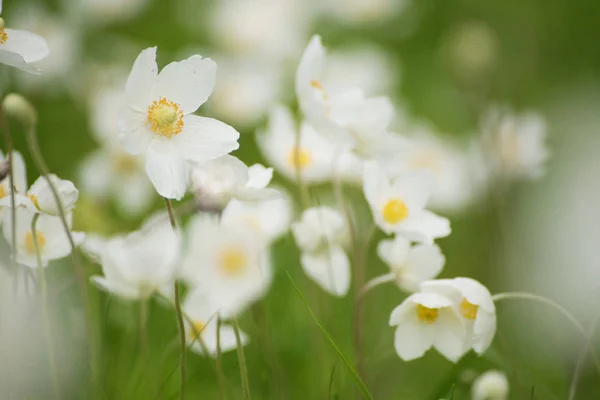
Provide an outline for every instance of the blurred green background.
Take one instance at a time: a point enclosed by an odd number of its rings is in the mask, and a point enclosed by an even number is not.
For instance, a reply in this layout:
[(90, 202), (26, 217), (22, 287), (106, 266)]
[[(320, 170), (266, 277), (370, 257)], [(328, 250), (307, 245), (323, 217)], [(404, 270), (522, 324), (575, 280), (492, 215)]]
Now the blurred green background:
[[(378, 44), (397, 64), (398, 84), (390, 94), (411, 118), (425, 119), (449, 137), (471, 138), (477, 136), (482, 113), (492, 104), (508, 104), (517, 109), (545, 109), (565, 87), (597, 84), (600, 73), (599, 29), (600, 3), (582, 0), (567, 1), (549, 0), (457, 1), (413, 0), (402, 12), (380, 21), (350, 24), (321, 11), (310, 15), (309, 33), (319, 33), (329, 48), (344, 47), (358, 41)], [(352, 360), (352, 314), (354, 288), (345, 299), (335, 299), (320, 290), (301, 270), (294, 241), (289, 234), (273, 247), (274, 282), (267, 296), (252, 307), (239, 321), (252, 340), (246, 350), (253, 399), (346, 399), (355, 397), (354, 382), (293, 289), (285, 272), (289, 272), (318, 316)], [(454, 399), (469, 399), (469, 382), (473, 376), (490, 368), (505, 370), (511, 382), (511, 399), (566, 399), (573, 364), (527, 351), (529, 345), (513, 335), (512, 309), (526, 307), (534, 325), (537, 305), (498, 305), (499, 329), (493, 345), (482, 358), (470, 353), (455, 366), (433, 351), (417, 361), (406, 363), (398, 358), (393, 347), (393, 329), (386, 325), (390, 312), (405, 296), (391, 284), (369, 293), (365, 302), (364, 333), (367, 373), (366, 381), (376, 399), (439, 399), (447, 395), (454, 384)], [(178, 393), (178, 370), (177, 327), (173, 310), (153, 300), (148, 318), (149, 354), (141, 352), (138, 329), (139, 305), (112, 299), (89, 284), (94, 305), (94, 327), (100, 343), (99, 383), (95, 387), (87, 370), (80, 303), (69, 260), (55, 263), (47, 272), (57, 288), (56, 305), (62, 311), (58, 353), (75, 353), (84, 364), (63, 374), (62, 379), (71, 390), (64, 398), (137, 399), (175, 399)], [(122, 64), (128, 70), (141, 48), (159, 45), (159, 66), (180, 58), (194, 48), (204, 56), (222, 52), (210, 32), (209, 10), (218, 1), (150, 0), (135, 17), (93, 24), (75, 9), (76, 0), (55, 1), (5, 0), (3, 13), (9, 27), (12, 8), (32, 9), (40, 4), (73, 29), (71, 33), (80, 43), (80, 57), (74, 69), (87, 68), (90, 62)], [(19, 91), (27, 94), (39, 112), (39, 142), (52, 172), (77, 182), (79, 164), (97, 145), (91, 134), (86, 96), (89, 85), (80, 73), (67, 76), (75, 88), (66, 89), (57, 81), (58, 88), (26, 91), (13, 80), (20, 73), (2, 66), (2, 92)], [(448, 261), (441, 277), (469, 276), (484, 282), (492, 292), (520, 289), (508, 286), (503, 276), (499, 219), (530, 192), (529, 182), (512, 187), (501, 210), (489, 200), (451, 218), (453, 235), (438, 241)], [(126, 218), (110, 203), (99, 203), (83, 193), (74, 219), (77, 230), (109, 234), (136, 229), (144, 218)], [(190, 353), (188, 359), (188, 399), (219, 399), (214, 360)], [(7, 375), (0, 378), (1, 399), (49, 398), (49, 381)], [(253, 140), (254, 128), (264, 126), (264, 118), (248, 126), (236, 126), (242, 134), (236, 155), (248, 164), (264, 162)], [(223, 356), (228, 399), (243, 398), (236, 354), (232, 352)], [(599, 379), (590, 368), (584, 372), (578, 399), (600, 398)], [(25, 155), (30, 183), (39, 175), (29, 156), (19, 125), (10, 123), (15, 147)], [(367, 274), (371, 278), (388, 270), (373, 252), (376, 242), (384, 236), (379, 232), (370, 247)], [(290, 61), (282, 100), (293, 106), (293, 72), (301, 51)], [(360, 191), (349, 187), (345, 192), (359, 214), (368, 212)], [(23, 361), (17, 369), (47, 375), (44, 362)], [(550, 124), (550, 146), (566, 140), (571, 132), (554, 130)], [(89, 275), (100, 270), (89, 259), (85, 264)], [(208, 104), (199, 111), (203, 115), (219, 114)], [(312, 194), (327, 196), (329, 188), (319, 187)], [(31, 397), (9, 397), (23, 388)], [(321, 4), (305, 1), (304, 8), (318, 8)], [(293, 185), (277, 177), (276, 181), (294, 191)], [(163, 205), (157, 196), (155, 209)]]

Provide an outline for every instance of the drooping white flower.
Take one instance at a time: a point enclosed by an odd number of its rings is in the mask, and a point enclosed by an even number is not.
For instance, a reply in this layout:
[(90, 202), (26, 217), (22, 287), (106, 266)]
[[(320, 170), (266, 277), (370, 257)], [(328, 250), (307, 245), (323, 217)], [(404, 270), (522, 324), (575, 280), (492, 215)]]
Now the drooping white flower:
[(282, 194), (281, 198), (259, 201), (243, 201), (232, 199), (222, 211), (222, 223), (224, 226), (237, 227), (243, 225), (254, 231), (258, 235), (267, 243), (271, 243), (286, 233), (290, 227), (292, 216), (292, 206), (291, 201), (288, 195)]
[(129, 154), (145, 154), (146, 171), (157, 191), (163, 197), (174, 199), (181, 199), (186, 191), (189, 176), (188, 162), (204, 162), (224, 155), (238, 148), (239, 133), (227, 124), (211, 118), (200, 117), (192, 114), (206, 101), (213, 89), (215, 81), (216, 65), (212, 60), (196, 55), (180, 62), (169, 63), (159, 74), (156, 62), (156, 47), (143, 50), (135, 62), (126, 85), (126, 94), (128, 106), (123, 109), (120, 117), (121, 143)]
[(531, 112), (515, 115), (502, 110), (491, 110), (484, 124), (484, 138), (488, 159), (493, 174), (515, 179), (524, 178), (535, 179), (543, 176), (545, 164), (550, 154), (546, 144), (547, 129), (545, 120), (541, 115)]
[(181, 250), (181, 241), (179, 236), (166, 221), (159, 221), (155, 223), (147, 223), (142, 229), (123, 236), (117, 236), (109, 239), (101, 245), (92, 246), (92, 250), (96, 252), (100, 251), (100, 261), (102, 265), (103, 276), (94, 276), (90, 279), (102, 289), (119, 297), (132, 300), (147, 299), (163, 287), (173, 281)]
[(253, 230), (243, 225), (235, 227), (223, 226), (217, 218), (206, 215), (200, 215), (193, 218), (188, 227), (188, 241), (187, 252), (183, 261), (181, 271), (182, 277), (191, 284), (201, 289), (224, 317), (234, 316), (264, 295), (271, 282), (272, 274), (269, 256), (262, 238), (258, 237)]
[(417, 292), (419, 289), (419, 284), (427, 280), (435, 278), (442, 270), (445, 262), (445, 258), (438, 246), (434, 244), (422, 244), (411, 246), (410, 241), (400, 236), (396, 236), (394, 239), (383, 240), (378, 244), (377, 251), (378, 255), (388, 266), (391, 272), (396, 275), (395, 283), (403, 290), (409, 292)]
[(406, 171), (393, 179), (389, 177), (387, 172), (376, 162), (367, 162), (365, 166), (363, 191), (371, 209), (376, 223), (386, 234), (395, 233), (417, 242), (431, 243), (434, 239), (450, 235), (450, 225), (448, 220), (425, 209), (430, 196), (435, 186), (435, 177), (430, 172), (423, 170)]
[(495, 306), (490, 293), (488, 289), (480, 283), (470, 278), (455, 278), (451, 279), (433, 280), (422, 283), (419, 288), (424, 292), (440, 294), (452, 300), (453, 306), (464, 322), (469, 334), (467, 345), (473, 348), (476, 353), (481, 354), (487, 350), (493, 340), (496, 330), (496, 315)]
[[(219, 342), (221, 354), (222, 353), (237, 349), (237, 345), (234, 328), (228, 324), (222, 323), (219, 332), (217, 330), (217, 319), (219, 308), (213, 304), (205, 295), (201, 289), (195, 289), (188, 294), (182, 306), (182, 310), (187, 317), (185, 319), (186, 339), (191, 346), (191, 350), (204, 356), (207, 350), (209, 356), (214, 357), (217, 355), (217, 334)], [(247, 336), (244, 332), (240, 332), (240, 338), (243, 345), (247, 344), (249, 340)]]
[(226, 155), (216, 159), (196, 164), (191, 173), (191, 188), (199, 202), (205, 205), (223, 207), (231, 198), (247, 201), (257, 201), (273, 199), (280, 197), (280, 193), (274, 189), (266, 187), (272, 179), (273, 169), (257, 164), (247, 167), (244, 163), (234, 156)]
[(468, 349), (464, 342), (467, 332), (463, 322), (454, 308), (452, 300), (442, 295), (435, 293), (414, 293), (393, 310), (389, 322), (390, 326), (397, 326), (394, 341), (396, 352), (403, 360), (407, 361), (422, 357), (432, 346), (450, 361), (457, 362)]
[[(71, 253), (71, 248), (68, 236), (65, 231), (60, 217), (53, 216), (45, 214), (40, 214), (36, 224), (36, 237), (42, 265), (44, 267), (48, 266), (49, 261), (63, 258)], [(12, 221), (10, 213), (4, 213), (3, 218), (3, 233), (6, 240), (10, 246), (16, 248), (16, 259), (18, 263), (34, 268), (38, 267), (37, 260), (35, 242), (32, 230), (32, 220), (35, 213), (25, 208), (17, 208), (16, 213), (16, 243), (12, 243)], [(83, 232), (71, 232), (72, 237), (77, 245), (83, 241), (85, 236)], [(69, 227), (71, 223), (71, 216), (70, 213), (67, 217)]]
[(331, 207), (322, 206), (305, 210), (300, 221), (293, 223), (292, 229), (296, 242), (301, 251), (301, 264), (306, 274), (318, 284), (321, 288), (329, 293), (339, 297), (346, 296), (350, 286), (350, 264), (344, 249), (348, 234), (346, 224), (342, 215)]
[(399, 151), (403, 150), (404, 141), (397, 135), (389, 132), (388, 127), (392, 120), (394, 113), (393, 105), (387, 97), (367, 97), (360, 88), (348, 87), (333, 91), (323, 79), (324, 68), (326, 61), (326, 51), (322, 44), (319, 36), (315, 35), (309, 43), (299, 64), (296, 75), (296, 92), (301, 110), (309, 123), (315, 127), (319, 133), (325, 135), (335, 143), (336, 147), (349, 147), (358, 155), (365, 158), (397, 156)]
[(471, 390), (472, 400), (507, 400), (509, 393), (509, 383), (505, 373), (497, 370), (489, 370), (479, 376), (473, 383)]
[[(29, 73), (40, 75), (41, 71), (31, 64), (41, 60), (49, 54), (49, 49), (45, 39), (38, 35), (31, 32), (6, 28), (4, 19), (0, 17), (0, 63), (8, 65)], [(2, 1), (0, 1), (0, 14), (2, 14)]]

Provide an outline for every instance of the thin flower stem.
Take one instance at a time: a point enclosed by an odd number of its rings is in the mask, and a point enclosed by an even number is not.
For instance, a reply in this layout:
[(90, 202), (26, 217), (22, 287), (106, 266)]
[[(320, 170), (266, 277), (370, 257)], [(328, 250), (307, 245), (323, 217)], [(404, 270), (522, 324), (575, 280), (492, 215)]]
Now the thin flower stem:
[(221, 316), (217, 316), (217, 336), (216, 340), (217, 344), (216, 355), (216, 366), (219, 388), (219, 399), (224, 400), (225, 396), (225, 383), (222, 366), (221, 341), (221, 329), (222, 321), (220, 317)]
[(238, 361), (240, 366), (241, 379), (242, 383), (242, 387), (244, 398), (246, 400), (251, 400), (249, 384), (247, 367), (244, 352), (243, 345), (241, 340), (239, 327), (238, 322), (235, 317), (233, 320), (233, 326), (235, 334), (237, 346)]
[[(176, 280), (174, 283), (174, 305), (176, 313), (179, 333), (180, 351), (180, 400), (184, 400), (185, 396), (186, 372), (186, 343), (184, 319), (183, 313), (181, 308), (180, 291), (179, 285)], [(173, 230), (177, 233), (177, 224), (171, 201), (165, 197), (164, 199), (170, 223)]]
[(54, 396), (57, 400), (62, 398), (57, 371), (50, 319), (47, 304), (47, 286), (45, 277), (45, 273), (41, 257), (36, 227), (39, 214), (35, 214), (32, 220), (31, 227), (31, 233), (35, 250), (38, 267), (40, 289), (41, 295), (42, 311), (44, 320), (45, 334), (46, 339), (50, 370), (52, 378), (54, 392)]
[(572, 325), (581, 333), (585, 340), (590, 351), (591, 356), (600, 375), (600, 363), (597, 355), (593, 347), (590, 342), (590, 338), (584, 327), (580, 323), (577, 319), (573, 317), (571, 313), (559, 304), (547, 298), (537, 295), (525, 292), (508, 292), (506, 293), (500, 293), (491, 297), (494, 302), (507, 299), (513, 299), (532, 300), (546, 304), (552, 307), (560, 313), (571, 322)]
[(364, 285), (357, 298), (357, 301), (362, 301), (364, 296), (371, 290), (376, 287), (383, 284), (395, 281), (397, 276), (395, 273), (392, 272), (376, 277), (371, 280)]
[(570, 386), (568, 400), (574, 400), (580, 378), (582, 372), (587, 352), (588, 353), (590, 344), (595, 332), (597, 327), (600, 322), (600, 312), (591, 324), (588, 331), (588, 336), (589, 340), (584, 343), (578, 356), (574, 370), (573, 375)]
[(16, 246), (14, 245), (16, 242), (16, 213), (15, 190), (13, 150), (12, 139), (2, 107), (0, 107), (0, 122), (2, 126), (9, 166), (10, 191), (11, 211), (11, 238), (13, 245), (11, 248), (11, 259), (13, 270), (16, 270), (17, 266), (16, 257)]
[(148, 352), (148, 338), (147, 331), (146, 327), (148, 314), (149, 300), (145, 299), (140, 301), (139, 308), (139, 324), (140, 344), (142, 355), (147, 358)]

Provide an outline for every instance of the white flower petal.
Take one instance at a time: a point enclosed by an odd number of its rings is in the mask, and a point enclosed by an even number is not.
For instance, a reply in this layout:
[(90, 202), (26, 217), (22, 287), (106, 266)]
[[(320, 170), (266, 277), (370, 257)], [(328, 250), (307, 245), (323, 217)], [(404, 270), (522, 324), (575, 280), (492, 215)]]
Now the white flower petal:
[(456, 362), (465, 354), (468, 349), (466, 345), (466, 330), (462, 322), (454, 310), (448, 307), (440, 310), (436, 322), (436, 332), (434, 342), (434, 347), (444, 356), (452, 362)]
[(184, 128), (182, 132), (170, 139), (171, 143), (177, 147), (182, 157), (188, 160), (199, 162), (210, 160), (223, 156), (239, 148), (238, 140), (239, 134), (234, 128), (218, 120), (194, 115), (188, 115), (184, 117)]
[(273, 168), (267, 168), (260, 164), (254, 164), (248, 168), (248, 181), (245, 187), (252, 188), (256, 188), (261, 189), (266, 187), (270, 182), (272, 178), (273, 174)]
[(394, 344), (397, 354), (405, 361), (409, 361), (423, 356), (433, 345), (435, 334), (435, 327), (431, 325), (419, 323), (415, 321), (410, 321), (399, 325), (396, 329), (394, 339)]
[(135, 61), (125, 86), (127, 102), (132, 106), (136, 107), (138, 111), (145, 112), (147, 108), (153, 101), (153, 90), (157, 77), (158, 71), (158, 67), (156, 63), (156, 55), (157, 47), (152, 47), (142, 51), (138, 56)]
[(378, 244), (377, 251), (378, 256), (393, 270), (397, 268), (402, 268), (403, 270), (410, 252), (410, 241), (400, 236), (397, 236), (393, 239), (383, 240)]
[(171, 63), (164, 67), (159, 73), (153, 93), (153, 98), (158, 98), (163, 97), (170, 101), (176, 102), (185, 114), (190, 114), (197, 110), (208, 98), (212, 92), (215, 84), (217, 67), (216, 63), (211, 59), (202, 57), (197, 54), (185, 60)]
[(26, 63), (30, 63), (42, 60), (44, 58), (49, 54), (49, 49), (46, 41), (43, 37), (31, 32), (6, 28), (5, 31), (8, 36), (8, 40), (4, 43), (0, 45), (0, 50), (2, 50), (15, 53), (20, 55)]
[(448, 219), (437, 215), (427, 210), (424, 210), (416, 215), (410, 216), (404, 221), (398, 225), (397, 233), (417, 242), (428, 243), (432, 243), (434, 239), (445, 237), (451, 233), (450, 224)]
[(305, 272), (320, 286), (329, 293), (339, 297), (346, 296), (350, 286), (350, 266), (348, 258), (343, 249), (337, 246), (331, 246), (325, 251), (317, 253), (304, 253), (301, 257), (301, 262)]
[(0, 49), (0, 63), (14, 67), (25, 72), (35, 75), (40, 75), (43, 73), (38, 68), (30, 64), (26, 63), (22, 56), (16, 53), (11, 52)]
[(146, 161), (145, 165), (146, 171), (150, 180), (159, 194), (165, 198), (179, 200), (185, 195), (188, 181), (188, 167), (185, 159), (181, 157), (176, 147), (167, 140), (156, 139), (151, 142), (146, 152)]
[(438, 246), (434, 244), (430, 245), (424, 244), (413, 247), (408, 255), (405, 266), (406, 272), (418, 278), (422, 281), (435, 278), (442, 270), (445, 262), (445, 258)]
[(391, 192), (396, 195), (406, 203), (410, 212), (419, 212), (424, 209), (435, 187), (435, 175), (429, 171), (421, 169), (419, 170), (406, 171), (392, 181), (391, 187)]
[(119, 117), (119, 139), (121, 144), (128, 153), (136, 155), (144, 152), (152, 140), (156, 135), (147, 127), (147, 117), (144, 113), (134, 110), (130, 107), (126, 107), (121, 110)]

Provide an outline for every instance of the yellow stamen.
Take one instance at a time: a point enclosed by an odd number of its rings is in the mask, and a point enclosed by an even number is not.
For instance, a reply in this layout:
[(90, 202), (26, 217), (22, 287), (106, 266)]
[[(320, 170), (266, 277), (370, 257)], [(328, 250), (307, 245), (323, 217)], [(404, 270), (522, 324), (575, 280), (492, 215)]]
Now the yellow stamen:
[(476, 319), (476, 318), (478, 311), (479, 306), (469, 302), (466, 298), (463, 298), (462, 302), (460, 304), (460, 311), (461, 315), (467, 319), (473, 320)]
[(37, 196), (33, 194), (27, 194), (27, 196), (31, 201), (37, 209), (41, 209), (40, 208)]
[(233, 247), (223, 249), (219, 256), (218, 264), (222, 271), (227, 275), (232, 276), (241, 274), (247, 265), (247, 258), (245, 253), (242, 249)]
[(199, 337), (206, 326), (206, 324), (201, 321), (194, 321), (189, 333), (189, 337), (190, 341), (194, 341), (195, 340)]
[[(36, 249), (32, 231), (27, 231), (25, 238), (25, 244), (24, 242), (25, 250), (30, 254), (36, 254)], [(42, 251), (46, 243), (46, 239), (43, 233), (36, 231), (36, 235), (38, 247), (40, 252)]]
[(183, 130), (184, 123), (183, 120), (183, 112), (177, 104), (162, 97), (159, 100), (155, 101), (148, 107), (147, 116), (147, 120), (151, 127), (154, 133), (169, 138), (178, 134)]
[(422, 322), (429, 324), (430, 324), (434, 323), (437, 319), (439, 315), (439, 309), (435, 308), (429, 308), (424, 306), (418, 303), (417, 308), (417, 313), (418, 319)]
[(299, 148), (295, 147), (288, 153), (288, 162), (292, 167), (301, 169), (306, 167), (312, 164), (312, 156), (310, 152), (306, 150), (302, 149), (297, 149)]
[(5, 26), (4, 19), (2, 18), (0, 18), (0, 44), (5, 44), (8, 39), (8, 35), (5, 30)]
[(312, 80), (310, 83), (311, 86), (316, 89), (320, 92), (323, 100), (326, 100), (327, 98), (327, 93), (321, 83), (317, 80)]
[(400, 199), (395, 198), (388, 200), (382, 210), (382, 214), (383, 218), (387, 223), (394, 224), (398, 223), (406, 219), (409, 214), (409, 210), (405, 202)]

